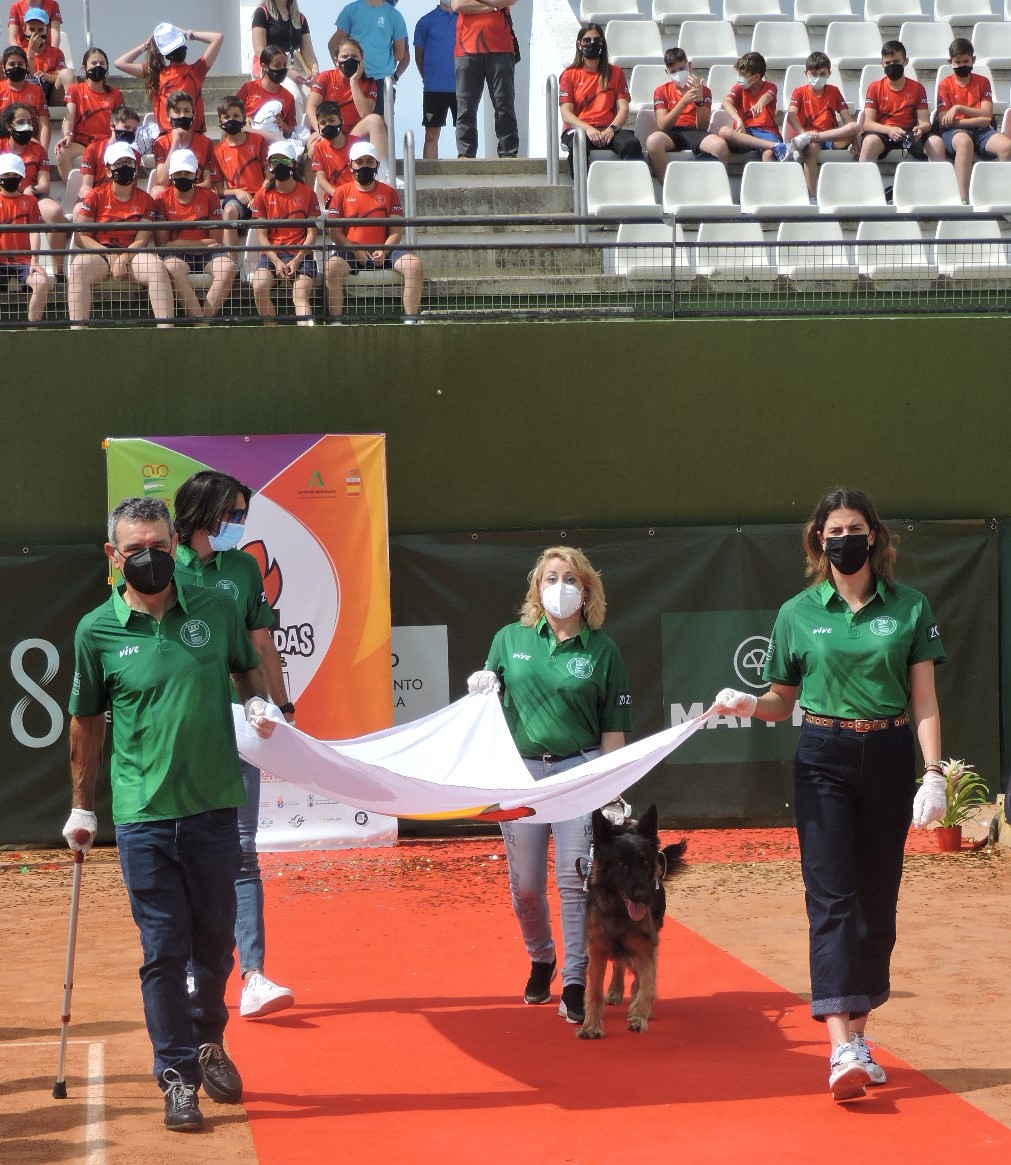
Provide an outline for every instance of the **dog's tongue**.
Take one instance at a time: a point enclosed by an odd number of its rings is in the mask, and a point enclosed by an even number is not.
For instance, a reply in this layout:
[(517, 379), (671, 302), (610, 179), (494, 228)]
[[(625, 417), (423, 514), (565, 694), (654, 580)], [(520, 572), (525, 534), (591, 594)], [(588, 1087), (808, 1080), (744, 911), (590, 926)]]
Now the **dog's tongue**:
[(645, 915), (648, 906), (644, 903), (632, 901), (626, 899), (626, 906), (629, 917), (634, 921), (642, 921)]

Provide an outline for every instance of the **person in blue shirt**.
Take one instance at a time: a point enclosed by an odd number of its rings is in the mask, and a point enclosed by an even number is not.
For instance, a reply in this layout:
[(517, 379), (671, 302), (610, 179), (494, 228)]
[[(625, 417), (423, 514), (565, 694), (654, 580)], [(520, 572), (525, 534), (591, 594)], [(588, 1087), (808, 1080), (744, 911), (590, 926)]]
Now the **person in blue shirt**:
[(457, 122), (457, 103), (454, 61), (457, 17), (451, 8), (450, 0), (439, 0), (437, 6), (422, 17), (416, 25), (414, 35), (415, 62), (423, 80), (423, 122), (425, 130), (423, 157), (427, 159), (437, 159), (439, 155), (439, 140), (442, 128), (447, 124), (447, 116), (451, 111), (454, 127)]
[(408, 31), (405, 19), (388, 0), (354, 0), (342, 9), (336, 19), (336, 30), (328, 42), (328, 50), (336, 66), (339, 46), (349, 38), (355, 39), (363, 48), (366, 75), (378, 82), (379, 89), (375, 112), (381, 116), (384, 112), (384, 80), (391, 76), (396, 83), (409, 66)]

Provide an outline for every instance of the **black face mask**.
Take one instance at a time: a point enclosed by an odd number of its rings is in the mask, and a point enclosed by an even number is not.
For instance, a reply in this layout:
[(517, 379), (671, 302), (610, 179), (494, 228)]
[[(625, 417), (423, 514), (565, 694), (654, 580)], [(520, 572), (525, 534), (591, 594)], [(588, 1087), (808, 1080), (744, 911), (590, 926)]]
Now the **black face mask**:
[(368, 166), (363, 166), (354, 171), (354, 176), (359, 185), (363, 186), (367, 186), (375, 181), (378, 171), (378, 167)]
[(11, 82), (18, 83), (22, 82), (28, 77), (28, 71), (26, 67), (21, 65), (13, 65), (5, 69), (6, 75)]
[(601, 58), (603, 50), (603, 45), (598, 42), (587, 42), (582, 45), (581, 50), (582, 54), (585, 59), (594, 60)]
[(286, 79), (288, 71), (286, 67), (281, 69), (267, 69), (266, 73), (269, 79), (276, 84), (280, 84)]
[(176, 64), (181, 64), (185, 62), (187, 53), (187, 50), (185, 46), (181, 46), (181, 47), (168, 54), (166, 58), (169, 62)]
[(20, 188), (23, 179), (20, 176), (16, 175), (6, 175), (0, 178), (0, 186), (5, 191), (9, 193), (16, 193)]
[(860, 571), (869, 558), (868, 535), (862, 533), (825, 538), (825, 555), (836, 570), (843, 575), (853, 575)]
[(237, 118), (229, 118), (221, 122), (221, 127), (224, 133), (230, 135), (236, 135), (241, 132), (244, 122)]
[(280, 182), (284, 182), (292, 178), (293, 173), (293, 169), (288, 163), (279, 163), (272, 167), (271, 172), (276, 181)]
[(104, 81), (108, 73), (107, 67), (97, 65), (89, 68), (86, 72), (87, 79), (97, 83)]
[(27, 145), (32, 139), (33, 135), (33, 131), (29, 129), (20, 131), (10, 130), (10, 136), (11, 140), (20, 145)]
[(964, 65), (962, 66), (954, 67), (952, 71), (956, 77), (963, 79), (968, 78), (972, 72), (972, 65)]
[(338, 137), (342, 132), (342, 125), (331, 123), (319, 127), (320, 136), (329, 141), (331, 141)]
[(887, 78), (894, 81), (903, 78), (905, 67), (901, 62), (890, 62), (883, 67), (884, 73)]
[(136, 136), (136, 131), (131, 129), (115, 129), (114, 133), (116, 141), (124, 142), (130, 144), (134, 143)]
[(123, 165), (117, 167), (111, 171), (112, 180), (117, 185), (124, 186), (129, 186), (133, 184), (136, 176), (136, 167), (128, 165)]
[(172, 555), (157, 548), (147, 548), (126, 558), (122, 568), (123, 576), (133, 589), (143, 594), (151, 595), (160, 593), (169, 586), (173, 578), (175, 563)]
[(171, 184), (178, 190), (185, 193), (191, 191), (195, 185), (196, 179), (192, 177), (175, 176), (170, 178)]
[(193, 124), (194, 117), (190, 116), (170, 117), (171, 126), (175, 129), (186, 131), (190, 130)]
[(338, 62), (337, 66), (344, 76), (348, 78), (352, 77), (358, 71), (361, 66), (361, 62), (353, 58), (348, 58)]

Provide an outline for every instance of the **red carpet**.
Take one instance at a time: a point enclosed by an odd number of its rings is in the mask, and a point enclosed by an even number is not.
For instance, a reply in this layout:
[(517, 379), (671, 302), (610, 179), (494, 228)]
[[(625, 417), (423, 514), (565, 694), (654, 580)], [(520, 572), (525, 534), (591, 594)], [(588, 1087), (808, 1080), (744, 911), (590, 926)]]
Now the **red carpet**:
[(246, 1102), (260, 1165), (317, 1165), (328, 1161), (480, 1162), (484, 1165), (732, 1163), (754, 1160), (824, 1165), (870, 1160), (930, 1165), (958, 1158), (1006, 1162), (1011, 1151), (1011, 1131), (881, 1051), (890, 1082), (856, 1105), (836, 1106), (827, 1095), (824, 1034), (801, 1001), (669, 919), (662, 934), (657, 1012), (645, 1036), (627, 1032), (620, 1009), (608, 1009), (604, 1041), (581, 1042), (553, 1005), (529, 1007), (518, 1000), (527, 967), (509, 904), (504, 860), (488, 861), (501, 842), (473, 840), (448, 848), (413, 846), (363, 855), (293, 855), (266, 859), (268, 878), (268, 973), (296, 991), (296, 1008), (264, 1022), (230, 1022), (227, 1041), (246, 1081)]

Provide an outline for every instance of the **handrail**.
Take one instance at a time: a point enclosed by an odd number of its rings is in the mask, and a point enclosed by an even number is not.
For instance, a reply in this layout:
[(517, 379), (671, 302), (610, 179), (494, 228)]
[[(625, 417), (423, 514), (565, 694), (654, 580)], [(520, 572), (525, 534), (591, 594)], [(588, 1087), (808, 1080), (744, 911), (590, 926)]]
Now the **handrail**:
[(546, 158), (547, 180), (549, 186), (559, 186), (559, 127), (558, 78), (552, 73), (546, 80), (545, 114), (546, 118)]
[[(404, 234), (405, 245), (411, 246), (417, 244), (417, 228), (414, 222), (417, 215), (417, 194), (415, 142), (413, 132), (409, 129), (404, 136), (403, 168), (404, 194), (403, 199), (405, 218), (408, 222)], [(396, 180), (394, 175), (393, 182), (394, 186)]]
[(587, 187), (587, 145), (585, 131), (577, 126), (570, 141), (573, 181), (574, 212), (577, 218), (576, 233), (576, 242), (583, 244), (588, 243), (588, 228), (582, 221), (588, 214)]
[(384, 119), (387, 133), (388, 151), (389, 181), (391, 185), (395, 185), (397, 172), (395, 116), (395, 86), (392, 76), (388, 76), (383, 80), (384, 90)]

